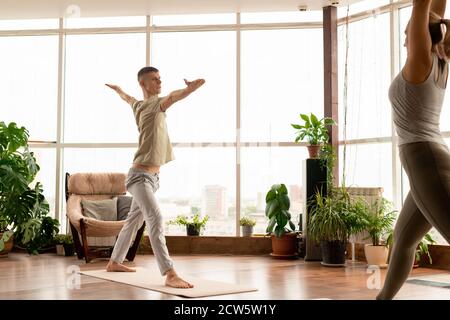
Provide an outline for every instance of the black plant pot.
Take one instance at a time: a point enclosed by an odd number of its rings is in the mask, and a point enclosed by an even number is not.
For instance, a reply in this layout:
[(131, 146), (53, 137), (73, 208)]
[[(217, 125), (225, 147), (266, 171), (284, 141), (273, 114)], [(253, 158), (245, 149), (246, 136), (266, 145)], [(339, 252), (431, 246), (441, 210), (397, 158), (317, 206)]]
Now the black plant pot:
[(64, 248), (65, 257), (66, 256), (73, 256), (74, 254), (74, 245), (72, 244), (63, 244)]
[(345, 266), (346, 249), (347, 243), (344, 241), (334, 240), (336, 241), (321, 241), (322, 261), (322, 265), (329, 266)]
[(187, 233), (188, 236), (199, 236), (200, 233), (198, 229), (193, 225), (186, 225)]

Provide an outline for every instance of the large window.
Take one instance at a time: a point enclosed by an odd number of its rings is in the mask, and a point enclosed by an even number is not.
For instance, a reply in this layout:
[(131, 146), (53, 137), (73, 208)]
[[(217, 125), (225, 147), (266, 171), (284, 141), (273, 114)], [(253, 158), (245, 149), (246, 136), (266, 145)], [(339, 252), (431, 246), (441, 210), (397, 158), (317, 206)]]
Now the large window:
[(58, 36), (12, 36), (10, 37), (0, 37), (0, 50), (1, 54), (0, 65), (0, 86), (1, 90), (0, 99), (0, 120), (7, 123), (15, 121), (19, 126), (24, 126), (30, 131), (30, 140), (56, 141), (57, 90), (58, 80)]
[[(391, 116), (391, 108), (387, 93), (391, 81), (390, 64), (390, 36), (389, 13), (374, 16), (349, 24), (348, 33), (348, 41), (347, 80), (345, 76), (347, 30), (345, 25), (339, 26), (339, 96), (340, 100), (339, 117), (339, 134), (341, 141), (346, 137), (347, 142), (357, 139), (359, 143), (353, 143), (346, 146), (340, 145), (340, 179), (341, 183), (344, 173), (344, 158), (345, 160), (345, 182), (347, 186), (358, 187), (382, 187), (384, 191), (383, 196), (392, 201), (394, 200), (392, 163), (392, 143), (370, 143), (370, 139), (386, 137), (390, 138), (392, 133)], [(343, 91), (347, 89), (347, 98)]]
[(108, 34), (106, 35), (69, 35), (66, 39), (66, 53), (64, 138), (64, 142), (90, 143), (97, 142), (137, 142), (137, 129), (131, 108), (111, 89), (105, 86), (105, 82), (119, 85), (125, 92), (142, 100), (142, 94), (137, 81), (137, 73), (145, 64), (145, 34)]
[(248, 31), (242, 32), (241, 52), (242, 50), (241, 71), (242, 76), (241, 85), (241, 141), (251, 141), (290, 142), (295, 140), (295, 131), (290, 124), (300, 122), (299, 114), (312, 112), (319, 116), (323, 116), (323, 56), (316, 53), (323, 51), (322, 36), (322, 29), (308, 29), (304, 30), (280, 30)]
[[(160, 174), (160, 188), (156, 194), (165, 220), (172, 219), (181, 214), (189, 215), (199, 210), (202, 216), (208, 215), (209, 219), (204, 234), (209, 235), (233, 235), (235, 231), (236, 202), (235, 161), (235, 148), (206, 147), (202, 148), (174, 148), (175, 160), (165, 165)], [(168, 226), (168, 233), (179, 234), (186, 234), (186, 229)]]
[(266, 229), (268, 220), (265, 216), (266, 195), (273, 184), (285, 184), (288, 190), (288, 195), (290, 199), (291, 203), (290, 213), (292, 214), (292, 221), (296, 224), (298, 224), (299, 214), (303, 212), (304, 200), (302, 160), (307, 158), (307, 153), (306, 148), (292, 147), (247, 147), (242, 149), (241, 158), (242, 181), (241, 198), (241, 216), (247, 215), (257, 220), (257, 224), (254, 229), (254, 232), (264, 234)]
[[(212, 217), (205, 230), (208, 235), (232, 235), (236, 234), (236, 218), (249, 214), (258, 220), (255, 232), (264, 233), (268, 222), (264, 215), (265, 195), (272, 184), (285, 183), (291, 199), (291, 210), (295, 224), (303, 207), (302, 161), (307, 157), (306, 149), (294, 144), (295, 131), (290, 124), (299, 122), (299, 114), (312, 112), (323, 117), (323, 60), (322, 11), (301, 12), (245, 12), (240, 14), (240, 26), (237, 14), (215, 14), (88, 18), (65, 18), (60, 27), (58, 19), (17, 21), (0, 20), (0, 49), (2, 53), (0, 85), (4, 90), (0, 100), (0, 121), (14, 121), (30, 130), (31, 140), (52, 142), (47, 144), (33, 143), (32, 148), (42, 169), (35, 181), (41, 181), (53, 215), (61, 217), (63, 231), (65, 226), (64, 183), (56, 188), (58, 176), (63, 183), (64, 173), (113, 171), (127, 173), (137, 147), (138, 133), (131, 109), (106, 83), (116, 84), (132, 96), (142, 100), (142, 93), (136, 78), (137, 71), (148, 63), (158, 68), (162, 79), (162, 96), (186, 86), (183, 79), (205, 78), (207, 82), (201, 89), (173, 106), (166, 115), (171, 140), (174, 145), (175, 160), (162, 168), (160, 188), (156, 194), (166, 221), (180, 214), (189, 214), (197, 210)], [(404, 196), (409, 189), (406, 176), (396, 182), (393, 162), (391, 109), (387, 93), (391, 80), (390, 13), (382, 13), (379, 8), (388, 4), (391, 0), (364, 0), (350, 6), (350, 14), (358, 14), (357, 19), (349, 25), (348, 79), (344, 82), (346, 42), (346, 28), (342, 23), (339, 27), (339, 138), (344, 139), (344, 106), (347, 107), (345, 174), (347, 186), (383, 187), (385, 197), (392, 201), (400, 190)], [(441, 131), (450, 131), (450, 100), (446, 98), (442, 116)], [(410, 7), (399, 10), (400, 42), (411, 11)], [(167, 234), (185, 234), (185, 229), (167, 226)], [(406, 50), (401, 46), (399, 66), (404, 63)], [(339, 19), (347, 15), (347, 7), (338, 8)], [(342, 177), (344, 149), (341, 144), (340, 153)], [(398, 10), (399, 4), (394, 0), (391, 10)], [(344, 104), (344, 88), (349, 90)], [(59, 92), (63, 101), (58, 101)]]
[(162, 83), (162, 96), (168, 94), (172, 91), (186, 87), (183, 79), (192, 80), (203, 77), (207, 82), (199, 90), (181, 102), (176, 103), (167, 113), (167, 121), (172, 142), (234, 142), (236, 135), (235, 131), (236, 107), (236, 37), (235, 32), (175, 32), (173, 33), (155, 33), (152, 37), (151, 62), (160, 72)]
[(391, 81), (390, 66), (390, 39), (389, 14), (383, 14), (378, 16), (368, 18), (349, 24), (348, 37), (349, 44), (348, 53), (348, 79), (346, 84), (345, 79), (346, 37), (346, 25), (339, 26), (339, 74), (340, 100), (339, 117), (340, 138), (343, 138), (345, 104), (344, 97), (344, 86), (347, 85), (347, 118), (346, 139), (358, 139), (391, 136), (391, 109), (387, 93)]

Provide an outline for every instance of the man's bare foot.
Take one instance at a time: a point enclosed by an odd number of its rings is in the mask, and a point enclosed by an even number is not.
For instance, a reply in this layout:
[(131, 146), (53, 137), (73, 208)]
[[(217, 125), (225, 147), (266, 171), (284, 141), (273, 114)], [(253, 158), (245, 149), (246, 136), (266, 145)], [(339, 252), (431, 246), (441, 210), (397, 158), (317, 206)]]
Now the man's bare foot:
[(165, 282), (166, 286), (177, 288), (192, 288), (195, 286), (194, 285), (182, 279), (178, 276), (174, 270), (171, 270), (166, 273), (166, 280)]
[(110, 261), (107, 266), (106, 269), (107, 272), (136, 272), (136, 270), (132, 268), (126, 266), (113, 261)]

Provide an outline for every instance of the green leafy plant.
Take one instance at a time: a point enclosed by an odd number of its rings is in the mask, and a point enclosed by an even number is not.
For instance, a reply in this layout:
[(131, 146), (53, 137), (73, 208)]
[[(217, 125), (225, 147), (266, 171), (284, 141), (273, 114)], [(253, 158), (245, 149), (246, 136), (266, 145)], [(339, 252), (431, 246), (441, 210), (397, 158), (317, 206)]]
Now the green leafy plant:
[(274, 184), (268, 192), (266, 196), (266, 205), (265, 214), (269, 221), (268, 226), (266, 230), (267, 233), (274, 233), (276, 237), (280, 237), (286, 233), (295, 231), (295, 224), (291, 220), (291, 215), (289, 211), (290, 205), (290, 200), (288, 196), (288, 192), (286, 186), (283, 184)]
[(10, 240), (13, 234), (13, 232), (9, 230), (8, 229), (8, 224), (5, 219), (0, 218), (0, 232), (2, 235), (0, 238), (0, 251), (4, 250), (5, 244), (6, 243)]
[[(16, 245), (25, 247), (29, 253), (37, 254), (40, 250), (51, 244), (53, 237), (58, 231), (58, 221), (47, 216), (49, 211), (49, 206), (43, 194), (42, 185), (37, 181), (34, 187), (29, 186), (34, 180), (40, 168), (36, 161), (33, 153), (28, 150), (28, 143), (29, 131), (24, 127), (19, 127), (13, 122), (8, 125), (0, 121), (0, 217), (3, 227), (8, 226), (10, 231), (14, 232), (14, 237)], [(4, 243), (4, 239), (0, 239), (0, 246)]]
[(310, 145), (319, 145), (322, 143), (327, 143), (329, 139), (328, 131), (327, 126), (335, 125), (336, 123), (333, 119), (325, 117), (319, 120), (312, 112), (309, 116), (305, 114), (300, 114), (300, 118), (305, 122), (302, 124), (291, 124), (292, 127), (297, 130), (295, 142), (301, 141), (305, 139), (309, 142)]
[(365, 209), (364, 203), (358, 199), (351, 199), (345, 187), (337, 189), (326, 197), (323, 196), (322, 192), (318, 190), (313, 198), (309, 200), (311, 205), (310, 216), (308, 227), (308, 236), (315, 241), (348, 241), (350, 236), (359, 232), (364, 228), (364, 222), (362, 217), (362, 213)]
[(328, 189), (330, 193), (333, 191), (334, 177), (333, 171), (336, 161), (336, 152), (332, 145), (328, 143), (325, 143), (320, 150), (319, 155), (319, 159), (320, 165), (321, 167), (326, 169), (327, 177), (327, 183)]
[(70, 245), (73, 244), (73, 239), (71, 235), (69, 235), (57, 234), (53, 239), (54, 244), (58, 244), (62, 245), (66, 244)]
[(431, 244), (436, 244), (436, 242), (433, 238), (431, 234), (427, 233), (424, 237), (419, 243), (415, 252), (415, 261), (417, 264), (420, 263), (422, 256), (427, 256), (428, 259), (430, 264), (432, 264), (432, 259), (429, 251), (429, 247), (427, 247)]
[(380, 199), (382, 200), (377, 201), (365, 211), (364, 216), (363, 214), (365, 229), (369, 235), (366, 239), (371, 239), (372, 245), (377, 246), (382, 245), (386, 245), (392, 242), (392, 237), (393, 225), (396, 217), (396, 213), (391, 202), (384, 198)]
[(206, 224), (209, 219), (209, 215), (205, 215), (202, 219), (199, 212), (196, 212), (193, 216), (189, 217), (185, 215), (179, 215), (173, 220), (167, 222), (167, 224), (172, 225), (193, 226), (195, 230), (201, 231), (201, 230), (205, 228)]
[(240, 219), (240, 226), (252, 226), (252, 227), (256, 225), (256, 220), (250, 217), (246, 216), (245, 216), (241, 218)]

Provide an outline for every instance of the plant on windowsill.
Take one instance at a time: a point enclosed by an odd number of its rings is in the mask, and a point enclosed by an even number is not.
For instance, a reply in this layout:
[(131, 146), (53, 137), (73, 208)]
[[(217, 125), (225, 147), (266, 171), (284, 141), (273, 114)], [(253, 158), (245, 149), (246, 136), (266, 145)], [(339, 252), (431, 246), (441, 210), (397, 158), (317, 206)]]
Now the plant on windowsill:
[[(40, 169), (33, 154), (28, 148), (28, 140), (29, 134), (27, 128), (19, 127), (13, 122), (7, 125), (0, 121), (0, 219), (2, 228), (9, 227), (7, 235), (14, 233), (14, 245), (27, 251), (33, 255), (47, 250), (54, 250), (53, 243), (53, 238), (58, 232), (58, 221), (48, 216), (49, 206), (44, 196), (41, 184), (37, 181), (34, 187), (30, 187)], [(0, 241), (0, 246), (5, 245), (5, 232)]]
[(55, 236), (53, 240), (55, 245), (56, 245), (56, 251), (58, 255), (73, 256), (74, 254), (74, 246), (73, 239), (71, 235), (65, 235), (59, 234)]
[(324, 143), (328, 143), (329, 138), (327, 126), (337, 125), (333, 119), (325, 117), (319, 120), (312, 112), (309, 116), (305, 114), (300, 114), (300, 118), (305, 122), (302, 124), (291, 124), (292, 127), (297, 130), (295, 142), (298, 142), (306, 139), (310, 145), (307, 146), (309, 153), (310, 158), (318, 158), (319, 151)]
[(245, 237), (251, 237), (253, 233), (253, 228), (256, 224), (256, 220), (250, 217), (246, 216), (245, 216), (241, 218), (240, 219), (240, 225), (242, 228), (242, 235)]
[(375, 202), (372, 206), (368, 206), (363, 216), (364, 228), (370, 236), (364, 239), (371, 239), (372, 244), (366, 244), (364, 248), (365, 255), (368, 265), (376, 265), (380, 267), (386, 267), (387, 265), (389, 251), (389, 247), (392, 241), (393, 225), (396, 217), (396, 213), (391, 202), (384, 198)]
[(199, 236), (205, 228), (206, 224), (209, 219), (208, 215), (202, 218), (201, 217), (199, 212), (198, 212), (193, 215), (194, 216), (188, 217), (185, 215), (179, 215), (173, 220), (167, 222), (167, 224), (172, 225), (177, 225), (186, 226), (187, 234), (189, 236)]
[(298, 235), (295, 230), (295, 225), (291, 220), (291, 213), (289, 212), (290, 202), (287, 189), (284, 184), (274, 184), (267, 193), (266, 198), (266, 204), (265, 215), (269, 220), (266, 232), (271, 235), (272, 245), (272, 251), (271, 256), (278, 258), (297, 258), (298, 256), (297, 237)]

